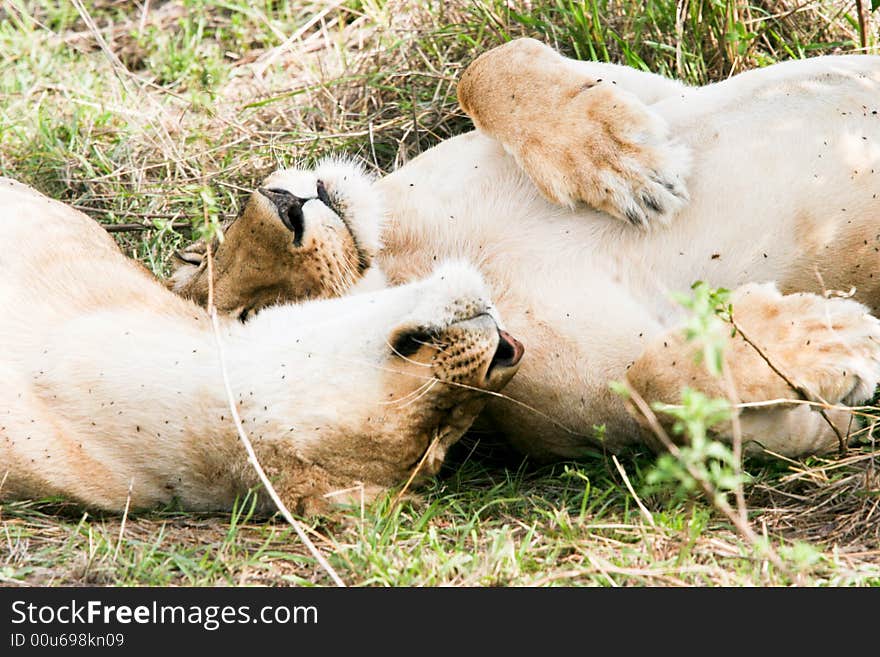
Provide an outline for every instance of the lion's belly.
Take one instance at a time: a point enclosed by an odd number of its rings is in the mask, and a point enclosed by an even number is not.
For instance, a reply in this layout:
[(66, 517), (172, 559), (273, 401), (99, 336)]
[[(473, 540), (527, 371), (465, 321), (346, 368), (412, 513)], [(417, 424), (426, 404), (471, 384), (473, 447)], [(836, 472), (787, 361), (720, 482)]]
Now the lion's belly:
[(777, 281), (784, 291), (857, 288), (857, 297), (880, 310), (880, 267), (880, 118), (867, 103), (880, 96), (873, 87), (853, 90), (849, 84), (836, 101), (815, 101), (804, 95), (792, 100), (765, 98), (731, 107), (727, 116), (714, 117), (708, 101), (705, 116), (681, 115), (676, 118), (695, 151), (694, 173), (689, 181), (692, 203), (669, 225), (645, 233), (594, 211), (569, 211), (546, 203), (499, 145), (476, 132), (449, 140), (379, 182), (388, 197), (392, 215), (383, 262), (392, 280), (400, 281), (423, 275), (445, 258), (466, 258), (478, 264), (492, 285), (500, 311), (510, 330), (526, 344), (527, 353), (520, 371), (505, 392), (517, 402), (497, 401), (488, 411), (513, 442), (533, 454), (574, 456), (590, 442), (594, 425), (605, 425), (611, 448), (636, 439), (636, 430), (619, 399), (608, 390), (609, 382), (620, 379), (649, 339), (676, 322), (681, 313), (668, 299), (668, 292), (686, 290), (696, 279), (730, 289), (751, 281)]
[(478, 265), (492, 288), (493, 298), (509, 331), (524, 343), (527, 352), (519, 372), (503, 392), (509, 398), (492, 400), (486, 414), (522, 451), (541, 456), (579, 456), (594, 439), (593, 425), (605, 424), (613, 441), (631, 439), (636, 429), (620, 401), (608, 388), (609, 381), (622, 379), (628, 363), (634, 361), (652, 336), (658, 334), (671, 307), (661, 298), (646, 302), (634, 299), (628, 289), (628, 272), (606, 254), (597, 257), (593, 245), (595, 224), (545, 203), (494, 143), (473, 133), (450, 141), (430, 151), (446, 150), (464, 162), (441, 178), (425, 173), (418, 159), (379, 183), (391, 201), (391, 229), (386, 233), (382, 264), (391, 281), (397, 283), (426, 275), (444, 259), (467, 259)]

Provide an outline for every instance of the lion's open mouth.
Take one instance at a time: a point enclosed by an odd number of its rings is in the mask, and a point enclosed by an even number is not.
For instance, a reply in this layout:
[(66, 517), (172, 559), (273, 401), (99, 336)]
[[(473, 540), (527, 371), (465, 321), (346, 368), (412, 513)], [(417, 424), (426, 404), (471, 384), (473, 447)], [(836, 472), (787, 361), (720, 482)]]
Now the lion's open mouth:
[(491, 361), (487, 371), (487, 379), (498, 368), (504, 369), (514, 367), (519, 363), (524, 353), (524, 346), (506, 331), (499, 329), (499, 342)]

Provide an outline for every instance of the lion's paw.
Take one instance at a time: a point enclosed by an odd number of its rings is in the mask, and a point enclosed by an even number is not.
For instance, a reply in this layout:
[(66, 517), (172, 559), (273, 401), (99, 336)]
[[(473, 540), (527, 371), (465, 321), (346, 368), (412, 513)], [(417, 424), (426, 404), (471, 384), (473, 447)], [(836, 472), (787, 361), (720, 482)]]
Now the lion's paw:
[(207, 243), (203, 240), (199, 240), (173, 253), (172, 272), (166, 282), (168, 288), (177, 293), (181, 293), (192, 281), (194, 277), (198, 275), (202, 267), (207, 251)]
[(774, 290), (776, 299), (761, 299), (762, 303), (748, 303), (749, 290), (760, 291), (758, 296), (764, 296), (767, 286), (748, 286), (739, 294), (741, 301), (734, 300), (734, 310), (745, 332), (752, 332), (756, 326), (757, 344), (765, 346), (770, 357), (776, 359), (795, 384), (801, 386), (814, 400), (837, 404), (856, 405), (871, 399), (880, 380), (880, 320), (870, 315), (866, 307), (850, 299), (824, 297), (808, 293), (800, 293), (783, 296)]
[(633, 225), (644, 228), (656, 223), (666, 224), (689, 199), (685, 179), (690, 169), (690, 152), (686, 147), (670, 138), (666, 123), (633, 95), (603, 82), (580, 92), (568, 105), (558, 108), (561, 115), (547, 119), (568, 126), (581, 126), (553, 131), (553, 137), (542, 140), (524, 140), (520, 155), (524, 167), (543, 194), (552, 202), (570, 206), (582, 202)]
[(478, 128), (501, 143), (550, 202), (567, 206), (584, 203), (629, 223), (643, 227), (666, 222), (689, 200), (685, 180), (690, 168), (690, 150), (670, 137), (667, 122), (635, 95), (617, 86), (614, 80), (590, 78), (549, 47), (532, 39), (518, 39), (481, 55), (467, 68), (458, 85), (458, 100)]

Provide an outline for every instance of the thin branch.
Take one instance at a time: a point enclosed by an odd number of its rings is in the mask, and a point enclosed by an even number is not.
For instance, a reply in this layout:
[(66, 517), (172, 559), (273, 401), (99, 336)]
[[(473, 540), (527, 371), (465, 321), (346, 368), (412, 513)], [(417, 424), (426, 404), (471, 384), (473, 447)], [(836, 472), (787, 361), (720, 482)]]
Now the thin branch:
[[(248, 460), (254, 469), (260, 481), (278, 510), (284, 518), (293, 528), (299, 538), (336, 585), (340, 587), (347, 586), (309, 538), (299, 522), (294, 518), (275, 490), (258, 460), (252, 444), (245, 431), (237, 408), (228, 375), (221, 338), (217, 310), (214, 303), (212, 252), (210, 242), (206, 242), (206, 251), (208, 274), (208, 311), (211, 321), (221, 372), (222, 379), (230, 411), (240, 440), (248, 455)], [(207, 207), (205, 213), (206, 229), (208, 225)]]
[[(796, 383), (789, 377), (784, 372), (770, 357), (767, 353), (752, 340), (748, 336), (742, 329), (735, 319), (731, 310), (729, 321), (737, 332), (747, 344), (753, 348), (756, 352), (775, 373), (788, 385), (804, 399), (809, 400), (818, 400), (826, 406), (831, 406), (828, 402), (801, 385)], [(844, 437), (828, 416), (824, 407), (817, 410), (833, 431), (838, 439), (838, 446), (840, 455), (845, 456), (847, 452), (846, 441)]]
[[(739, 410), (734, 410), (731, 415), (731, 422), (733, 438), (733, 459), (736, 466), (737, 483), (734, 492), (737, 509), (742, 519), (747, 522), (747, 509), (741, 474), (742, 474), (743, 437)], [(742, 401), (737, 392), (727, 359), (725, 354), (723, 362), (723, 370), (722, 374), (727, 390), (728, 399), (735, 408)]]
[(430, 444), (429, 444), (421, 458), (415, 467), (401, 490), (397, 494), (393, 500), (389, 508), (392, 509), (400, 502), (414, 480), (427, 460), (430, 454), (432, 454), (434, 449), (440, 440), (440, 434), (438, 432)]
[(133, 486), (133, 476), (130, 480), (125, 507), (120, 526), (119, 534), (116, 546), (114, 550), (113, 561), (116, 563), (123, 539), (127, 519), (130, 508), (131, 497)]
[(623, 480), (628, 490), (635, 501), (640, 511), (652, 528), (656, 528), (656, 525), (652, 515), (649, 510), (645, 506), (637, 495), (627, 475), (625, 470), (618, 460), (616, 455), (612, 455), (612, 460)]
[(137, 217), (145, 219), (159, 218), (160, 219), (179, 219), (183, 214), (179, 212), (160, 213), (146, 212), (123, 211), (121, 212), (92, 206), (77, 204), (71, 204), (71, 207), (84, 212), (103, 214), (108, 214), (112, 212), (114, 215), (124, 217)]
[[(642, 415), (653, 432), (663, 445), (682, 465), (707, 497), (730, 521), (743, 537), (754, 547), (761, 545), (758, 536), (754, 531), (747, 519), (740, 515), (723, 496), (719, 495), (713, 485), (691, 464), (682, 459), (680, 450), (660, 424), (655, 414), (643, 397), (627, 383), (624, 382), (629, 398), (635, 407)], [(777, 569), (784, 573), (791, 573), (787, 567), (767, 542), (763, 547), (769, 559)]]
[(867, 42), (866, 15), (863, 0), (856, 0), (856, 6), (858, 21), (860, 43), (863, 50), (867, 49)]
[[(159, 227), (151, 223), (144, 222), (144, 223), (107, 224), (99, 222), (102, 227), (109, 233), (130, 232), (138, 232), (150, 230), (158, 230)], [(192, 230), (192, 225), (188, 222), (171, 222), (171, 228), (175, 230)]]

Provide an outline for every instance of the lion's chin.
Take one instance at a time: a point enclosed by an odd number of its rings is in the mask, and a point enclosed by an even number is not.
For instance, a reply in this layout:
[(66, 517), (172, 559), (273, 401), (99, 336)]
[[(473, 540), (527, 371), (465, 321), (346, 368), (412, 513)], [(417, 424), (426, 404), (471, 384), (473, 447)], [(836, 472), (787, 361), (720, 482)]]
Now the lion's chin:
[(459, 441), (470, 428), (487, 401), (481, 397), (458, 405), (448, 410), (440, 420), (433, 431), (428, 434), (427, 447), (419, 460), (409, 471), (415, 484), (423, 483), (429, 478), (435, 476), (440, 472), (450, 447)]

